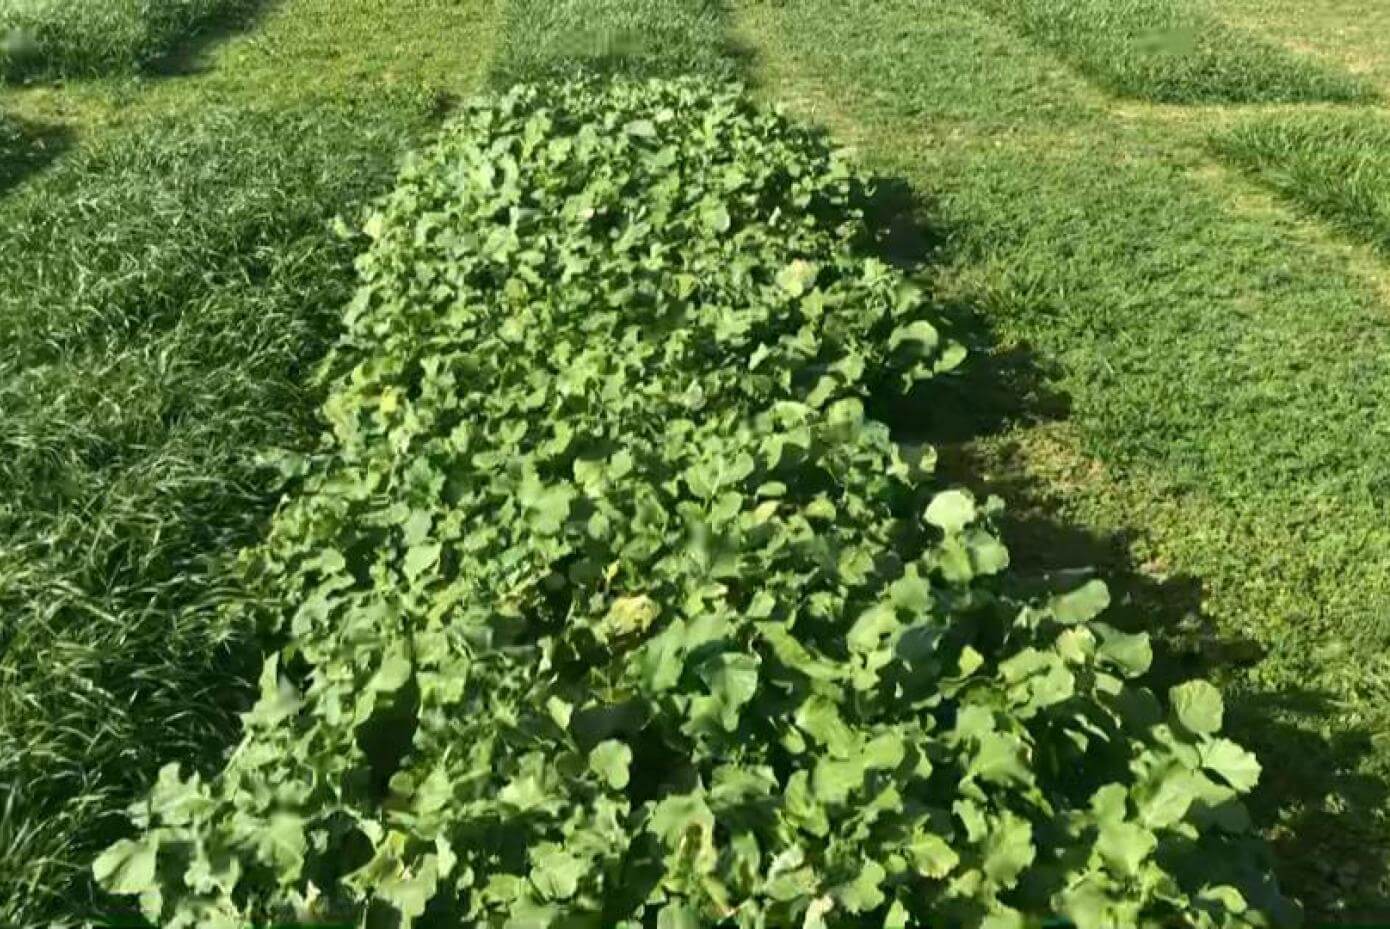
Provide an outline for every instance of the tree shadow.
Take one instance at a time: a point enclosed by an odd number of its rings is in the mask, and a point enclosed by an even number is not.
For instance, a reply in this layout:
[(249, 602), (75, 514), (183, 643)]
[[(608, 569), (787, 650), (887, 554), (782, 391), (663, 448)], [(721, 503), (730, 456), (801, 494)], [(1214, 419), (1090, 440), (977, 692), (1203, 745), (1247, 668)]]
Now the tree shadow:
[(230, 4), (229, 8), (204, 20), (187, 35), (172, 45), (168, 51), (151, 62), (147, 70), (150, 77), (156, 79), (194, 76), (212, 71), (211, 51), (219, 45), (237, 35), (252, 29), (285, 0), (240, 0), (242, 2)]
[[(1019, 427), (1063, 420), (1070, 415), (1071, 399), (1057, 387), (1060, 372), (1025, 344), (1000, 345), (988, 311), (965, 303), (937, 304), (938, 314), (971, 354), (962, 370), (933, 380), (904, 398), (875, 400), (870, 409), (902, 442), (931, 444), (939, 453), (938, 472), (945, 483), (969, 488), (979, 496), (1000, 495), (1009, 505), (998, 524), (1012, 558), (1011, 583), (1022, 595), (1073, 588), (1094, 576), (1106, 581), (1113, 599), (1104, 621), (1126, 631), (1148, 631), (1154, 643), (1155, 661), (1147, 682), (1157, 693), (1196, 676), (1227, 682), (1227, 733), (1259, 755), (1265, 773), (1249, 804), (1253, 816), (1270, 837), (1283, 890), (1301, 900), (1312, 920), (1390, 920), (1390, 852), (1373, 824), (1390, 806), (1390, 785), (1361, 771), (1373, 752), (1370, 729), (1331, 732), (1323, 722), (1333, 708), (1331, 695), (1300, 688), (1257, 690), (1241, 672), (1257, 665), (1265, 655), (1259, 642), (1224, 630), (1203, 611), (1203, 581), (1193, 575), (1135, 562), (1133, 543), (1144, 535), (1142, 526), (1101, 532), (1062, 522), (1066, 490), (1029, 473), (1020, 444), (1009, 437)], [(869, 215), (876, 255), (931, 285), (937, 269), (950, 259), (951, 230), (932, 223), (930, 199), (916, 194), (901, 177), (883, 180)]]
[(74, 136), (68, 127), (40, 124), (12, 116), (0, 114), (0, 197), (29, 176), (50, 164), (71, 147)]

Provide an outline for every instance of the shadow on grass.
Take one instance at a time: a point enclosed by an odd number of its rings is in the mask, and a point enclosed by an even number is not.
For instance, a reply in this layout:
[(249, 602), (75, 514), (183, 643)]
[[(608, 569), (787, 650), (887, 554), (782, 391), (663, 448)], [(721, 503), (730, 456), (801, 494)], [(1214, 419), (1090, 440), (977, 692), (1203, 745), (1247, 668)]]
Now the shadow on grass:
[(206, 73), (212, 69), (210, 53), (216, 46), (241, 33), (251, 30), (285, 0), (241, 0), (230, 5), (228, 10), (203, 22), (188, 35), (173, 45), (168, 52), (153, 61), (148, 68), (149, 75), (154, 78), (183, 77)]
[(35, 172), (45, 167), (70, 148), (73, 142), (73, 134), (65, 127), (39, 124), (7, 115), (0, 115), (0, 197)]
[[(1203, 611), (1203, 580), (1134, 563), (1134, 541), (1143, 535), (1142, 526), (1101, 533), (1059, 521), (1066, 490), (1033, 476), (1023, 464), (1022, 447), (1006, 439), (1011, 428), (1067, 419), (1071, 399), (1054, 386), (1060, 374), (1025, 345), (1000, 346), (985, 311), (968, 305), (939, 305), (938, 312), (971, 352), (963, 370), (929, 383), (908, 397), (875, 404), (872, 412), (904, 442), (928, 443), (939, 449), (942, 480), (985, 496), (995, 493), (1009, 504), (1000, 524), (1021, 592), (1071, 589), (1093, 576), (1106, 580), (1113, 598), (1104, 620), (1127, 631), (1148, 631), (1154, 642), (1155, 662), (1148, 682), (1157, 693), (1196, 676), (1237, 680), (1240, 671), (1258, 664), (1264, 656), (1259, 642), (1224, 633)], [(1227, 687), (1227, 731), (1258, 755), (1264, 768), (1260, 785), (1249, 801), (1253, 817), (1269, 834), (1283, 890), (1302, 901), (1311, 921), (1390, 921), (1390, 853), (1374, 830), (1375, 817), (1390, 804), (1390, 785), (1358, 771), (1373, 752), (1370, 730), (1329, 732), (1322, 721), (1333, 711), (1331, 696), (1305, 689), (1257, 690)], [(883, 180), (870, 216), (877, 256), (930, 282), (935, 265), (947, 258), (952, 230), (932, 225), (930, 202), (899, 178)]]

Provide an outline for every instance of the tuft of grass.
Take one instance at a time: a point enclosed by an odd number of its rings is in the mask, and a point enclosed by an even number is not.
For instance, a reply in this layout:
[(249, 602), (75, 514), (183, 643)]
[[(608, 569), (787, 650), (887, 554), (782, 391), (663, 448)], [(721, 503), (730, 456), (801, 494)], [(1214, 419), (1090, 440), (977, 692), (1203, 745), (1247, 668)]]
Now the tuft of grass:
[(166, 761), (214, 765), (234, 731), (258, 650), (252, 634), (223, 620), (221, 606), (239, 594), (223, 559), (258, 536), (275, 500), (276, 481), (257, 456), (270, 448), (303, 447), (317, 432), (309, 373), (334, 331), (336, 315), (351, 286), (353, 246), (330, 235), (328, 220), (386, 185), (403, 146), (418, 136), (427, 115), (395, 101), (377, 105), (282, 112), (219, 110), (106, 138), (17, 192), (2, 213), (0, 252), (15, 258), (0, 265), (0, 410), (0, 617), (0, 795), (0, 925), (31, 925), (56, 915), (86, 917), (99, 905), (86, 888), (89, 856), (121, 829), (120, 811)]
[(170, 54), (179, 44), (214, 25), (249, 13), (257, 0), (0, 0), (0, 72), (10, 79), (83, 76), (145, 70)]
[(611, 74), (642, 77), (699, 75), (718, 79), (736, 77), (737, 62), (729, 53), (726, 34), (727, 12), (724, 0), (512, 0), (507, 5), (506, 23), (493, 67), (493, 81), (501, 87), (517, 81), (571, 76), (580, 68)]
[(1390, 408), (1390, 323), (1380, 286), (1344, 247), (1253, 192), (1242, 176), (1212, 163), (1204, 122), (1143, 112), (1114, 115), (1097, 105), (1092, 90), (968, 0), (790, 0), (745, 7), (741, 30), (759, 54), (766, 91), (818, 117), (927, 204), (911, 256), (929, 258), (935, 293), (978, 327), (977, 378), (961, 396), (962, 422), (942, 422), (926, 410), (904, 410), (897, 424), (954, 445), (944, 455), (966, 482), (1017, 504), (1008, 535), (1039, 571), (1097, 570), (1119, 579), (1115, 599), (1126, 620), (1161, 635), (1182, 666), (1214, 675), (1230, 688), (1239, 732), (1267, 764), (1256, 812), (1279, 844), (1282, 879), (1318, 919), (1390, 912), (1390, 598), (1390, 536), (1383, 505), (1390, 488), (1390, 436), (1383, 411)]
[(1214, 136), (1211, 143), (1216, 153), (1283, 197), (1390, 255), (1390, 119), (1378, 111), (1350, 112), (1283, 114), (1254, 118)]
[(1376, 95), (1364, 82), (1226, 24), (1185, 0), (982, 0), (983, 6), (1026, 35), (1060, 55), (1107, 90), (1120, 95), (1161, 103), (1262, 103), (1310, 101), (1364, 101)]

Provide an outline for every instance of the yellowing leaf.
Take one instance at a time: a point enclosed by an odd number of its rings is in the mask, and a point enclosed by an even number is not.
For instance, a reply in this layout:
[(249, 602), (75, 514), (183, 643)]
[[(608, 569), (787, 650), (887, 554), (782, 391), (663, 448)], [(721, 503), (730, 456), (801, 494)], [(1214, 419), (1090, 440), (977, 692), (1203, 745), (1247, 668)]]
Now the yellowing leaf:
[(646, 594), (616, 598), (611, 605), (601, 627), (605, 635), (616, 638), (644, 633), (653, 624), (660, 614), (659, 605)]

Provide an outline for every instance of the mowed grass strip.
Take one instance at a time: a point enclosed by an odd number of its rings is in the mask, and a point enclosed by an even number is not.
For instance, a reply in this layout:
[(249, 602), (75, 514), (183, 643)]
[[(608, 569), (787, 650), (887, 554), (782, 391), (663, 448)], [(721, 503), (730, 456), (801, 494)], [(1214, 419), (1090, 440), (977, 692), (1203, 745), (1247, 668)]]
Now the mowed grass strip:
[(1378, 287), (1298, 217), (1255, 196), (1237, 174), (1214, 169), (1202, 125), (1111, 117), (1087, 87), (971, 3), (954, 0), (857, 2), (848, 10), (827, 0), (747, 7), (740, 32), (757, 45), (767, 91), (827, 120), (883, 173), (900, 177), (925, 203), (926, 245), (936, 246), (931, 274), (938, 296), (977, 318), (994, 357), (984, 364), (989, 390), (963, 396), (964, 423), (939, 423), (924, 410), (906, 424), (930, 433), (949, 426), (969, 479), (999, 490), (1020, 510), (1014, 536), (1044, 570), (1093, 568), (1126, 578), (1116, 599), (1133, 605), (1134, 621), (1162, 626), (1233, 688), (1241, 733), (1269, 763), (1258, 806), (1283, 851), (1282, 876), (1316, 916), (1385, 912), (1390, 899), (1390, 748), (1382, 734), (1390, 729), (1390, 577), (1374, 567), (1390, 563), (1384, 499), (1390, 488), (1390, 436), (1383, 413), (1390, 405), (1390, 325)]
[(512, 0), (507, 4), (506, 25), (493, 65), (493, 83), (502, 88), (516, 81), (571, 77), (578, 68), (610, 74), (641, 77), (695, 75), (726, 79), (737, 76), (737, 60), (729, 54), (726, 31), (727, 9), (723, 0)]
[(171, 54), (180, 43), (213, 26), (249, 14), (258, 0), (0, 0), (0, 73), (13, 80), (38, 76), (83, 76), (144, 70)]
[(1390, 118), (1378, 111), (1349, 111), (1325, 113), (1280, 114), (1252, 119), (1214, 137), (1212, 147), (1222, 157), (1290, 201), (1386, 253), (1390, 253)]
[(1107, 90), (1123, 96), (1168, 104), (1251, 103), (1366, 100), (1374, 97), (1373, 89), (1355, 78), (1231, 27), (1186, 0), (982, 0), (983, 6), (1032, 39), (1049, 48)]

